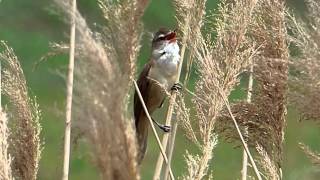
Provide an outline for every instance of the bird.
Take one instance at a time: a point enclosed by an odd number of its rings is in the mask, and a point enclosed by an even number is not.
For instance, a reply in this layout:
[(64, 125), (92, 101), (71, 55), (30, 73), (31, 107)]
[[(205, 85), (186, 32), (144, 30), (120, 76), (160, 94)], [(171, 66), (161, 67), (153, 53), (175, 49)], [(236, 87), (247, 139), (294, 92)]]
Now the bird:
[[(181, 85), (179, 83), (175, 83), (177, 76), (180, 57), (179, 53), (180, 49), (177, 40), (177, 35), (176, 30), (170, 30), (165, 28), (161, 28), (153, 35), (151, 50), (151, 56), (138, 77), (137, 84), (150, 115), (157, 109), (162, 107), (168, 91), (181, 89)], [(147, 149), (147, 144), (149, 121), (143, 108), (136, 90), (135, 92), (134, 99), (134, 113), (136, 133), (138, 148), (137, 158), (138, 164), (141, 164)], [(162, 125), (160, 124), (152, 118), (152, 121), (161, 129), (165, 132), (170, 132), (170, 126)]]

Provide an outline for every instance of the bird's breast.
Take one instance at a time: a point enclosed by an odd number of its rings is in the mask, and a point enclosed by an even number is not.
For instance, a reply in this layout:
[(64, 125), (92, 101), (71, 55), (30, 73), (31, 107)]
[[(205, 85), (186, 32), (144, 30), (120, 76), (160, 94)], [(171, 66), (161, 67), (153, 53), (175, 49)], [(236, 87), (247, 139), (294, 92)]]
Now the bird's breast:
[(155, 80), (156, 82), (161, 84), (168, 92), (175, 82), (177, 74), (178, 68), (178, 60), (173, 61), (173, 60), (170, 61), (163, 61), (155, 63), (153, 67), (151, 68), (149, 73), (149, 77), (151, 80)]
[(179, 46), (175, 43), (168, 43), (161, 51), (165, 53), (155, 59), (153, 59), (153, 63), (148, 75), (150, 79), (152, 79), (156, 81), (166, 88), (167, 91), (169, 91), (175, 82), (178, 70), (179, 62), (180, 58), (179, 51)]

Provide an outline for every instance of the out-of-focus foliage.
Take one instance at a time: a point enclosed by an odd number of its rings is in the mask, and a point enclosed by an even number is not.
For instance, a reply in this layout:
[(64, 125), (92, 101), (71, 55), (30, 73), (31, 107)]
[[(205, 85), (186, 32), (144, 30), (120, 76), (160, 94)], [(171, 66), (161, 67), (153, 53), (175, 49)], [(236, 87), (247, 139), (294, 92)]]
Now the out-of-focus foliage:
[[(49, 51), (49, 42), (67, 42), (68, 38), (69, 28), (63, 21), (62, 16), (58, 15), (53, 7), (53, 2), (48, 0), (35, 1), (21, 0), (3, 0), (0, 4), (0, 39), (7, 41), (13, 48), (19, 58), (26, 76), (32, 94), (36, 95), (43, 113), (42, 123), (43, 129), (42, 135), (46, 142), (43, 152), (38, 176), (40, 180), (61, 179), (61, 174), (63, 147), (63, 131), (64, 123), (63, 118), (56, 115), (57, 109), (64, 109), (65, 86), (64, 79), (55, 73), (57, 69), (64, 73), (68, 62), (66, 56), (59, 56), (40, 63), (33, 72), (34, 64)], [(318, 144), (320, 135), (319, 129), (315, 128), (312, 122), (300, 123), (296, 112), (289, 109), (288, 116), (288, 125), (285, 137), (286, 139), (284, 151), (285, 156), (283, 167), (284, 179), (317, 179), (320, 174), (313, 169), (305, 156), (297, 146), (297, 142), (304, 142), (312, 147), (316, 151), (320, 151)], [(137, 72), (140, 72), (149, 55), (151, 38), (149, 33), (154, 31), (163, 26), (175, 28), (174, 9), (170, 0), (153, 0), (143, 16), (145, 31), (143, 38), (143, 46), (139, 55)], [(220, 142), (215, 151), (214, 161), (214, 169), (215, 179), (235, 179), (240, 176), (241, 162), (241, 151), (233, 148), (231, 144)], [(74, 145), (71, 162), (70, 178), (75, 180), (98, 179), (98, 171), (90, 161), (88, 149), (81, 140), (78, 144)], [(99, 29), (101, 23), (105, 23), (96, 1), (92, 0), (78, 0), (78, 7), (92, 29)], [(190, 143), (185, 138), (182, 131), (178, 131), (176, 147), (172, 165), (175, 175), (181, 175), (185, 170), (185, 163), (182, 155)], [(150, 145), (141, 170), (142, 179), (151, 179), (158, 153), (158, 149), (153, 138), (150, 136)], [(301, 0), (287, 0), (288, 4), (301, 14), (305, 8)], [(209, 0), (206, 5), (208, 10), (213, 11), (217, 9), (218, 0)], [(243, 90), (240, 88), (230, 94), (233, 99), (243, 97)], [(155, 117), (160, 120), (164, 117), (161, 110)], [(190, 87), (194, 88), (194, 76), (192, 76)], [(245, 81), (241, 81), (241, 87), (246, 86)], [(191, 110), (191, 119), (193, 113)]]

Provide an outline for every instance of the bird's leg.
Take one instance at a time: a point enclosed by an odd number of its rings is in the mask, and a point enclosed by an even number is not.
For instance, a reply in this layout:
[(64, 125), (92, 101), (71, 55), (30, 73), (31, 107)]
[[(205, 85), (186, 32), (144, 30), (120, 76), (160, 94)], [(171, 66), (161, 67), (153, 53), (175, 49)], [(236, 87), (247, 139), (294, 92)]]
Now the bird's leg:
[(152, 118), (152, 120), (159, 128), (165, 132), (166, 132), (166, 133), (171, 131), (171, 126), (164, 125), (159, 123)]
[(171, 90), (173, 90), (177, 91), (181, 90), (183, 86), (182, 85), (181, 83), (176, 83), (172, 86)]

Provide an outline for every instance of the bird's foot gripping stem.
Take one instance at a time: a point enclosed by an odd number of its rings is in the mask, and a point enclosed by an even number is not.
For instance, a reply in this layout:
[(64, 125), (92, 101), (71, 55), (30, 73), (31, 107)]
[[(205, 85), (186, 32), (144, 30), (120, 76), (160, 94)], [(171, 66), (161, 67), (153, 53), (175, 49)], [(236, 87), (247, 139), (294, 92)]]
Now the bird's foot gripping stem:
[(171, 130), (171, 126), (163, 125), (161, 125), (158, 127), (166, 133), (170, 132)]
[(164, 125), (159, 123), (152, 118), (152, 121), (162, 130), (166, 133), (170, 132), (171, 130), (171, 126)]
[(176, 83), (172, 86), (171, 90), (178, 91), (180, 91), (182, 88), (183, 87), (181, 83)]

